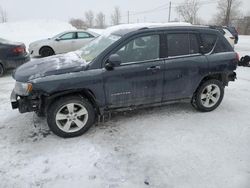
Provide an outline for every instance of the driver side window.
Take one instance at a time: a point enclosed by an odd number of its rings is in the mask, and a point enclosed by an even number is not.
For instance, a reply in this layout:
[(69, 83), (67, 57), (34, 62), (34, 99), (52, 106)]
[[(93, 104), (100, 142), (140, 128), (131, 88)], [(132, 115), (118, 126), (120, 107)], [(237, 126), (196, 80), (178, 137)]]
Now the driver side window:
[(75, 39), (75, 34), (76, 33), (73, 32), (65, 34), (60, 37), (61, 40), (66, 40)]
[(131, 41), (124, 46), (119, 49), (116, 53), (117, 54), (121, 57), (122, 63), (122, 64), (127, 63), (134, 62), (138, 62), (150, 60), (158, 59), (160, 54), (160, 39), (159, 35), (149, 35), (151, 36), (147, 36), (139, 37)]

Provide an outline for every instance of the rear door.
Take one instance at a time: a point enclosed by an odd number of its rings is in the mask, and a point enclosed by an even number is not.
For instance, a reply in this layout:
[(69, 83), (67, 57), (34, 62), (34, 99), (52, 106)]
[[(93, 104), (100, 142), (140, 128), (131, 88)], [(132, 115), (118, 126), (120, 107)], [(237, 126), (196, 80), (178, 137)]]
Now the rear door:
[(160, 59), (160, 34), (155, 34), (149, 35), (139, 36), (130, 40), (124, 44), (119, 47), (112, 54), (117, 54), (122, 58), (122, 63), (119, 67), (115, 67), (114, 70), (109, 71), (105, 69), (103, 74), (104, 80), (105, 97), (109, 107), (111, 108), (115, 108), (133, 106), (161, 102), (162, 98), (162, 93), (164, 70), (164, 60)]
[(89, 42), (95, 38), (95, 37), (87, 32), (77, 32), (77, 39), (73, 44), (74, 51), (75, 50), (77, 50), (81, 48)]
[(166, 49), (166, 53), (167, 57), (165, 61), (164, 88), (163, 86), (163, 101), (179, 99), (191, 97), (196, 89), (203, 76), (207, 74), (208, 69), (208, 65), (206, 57), (200, 53), (200, 46), (199, 37), (198, 33), (194, 32), (170, 32), (165, 35)]

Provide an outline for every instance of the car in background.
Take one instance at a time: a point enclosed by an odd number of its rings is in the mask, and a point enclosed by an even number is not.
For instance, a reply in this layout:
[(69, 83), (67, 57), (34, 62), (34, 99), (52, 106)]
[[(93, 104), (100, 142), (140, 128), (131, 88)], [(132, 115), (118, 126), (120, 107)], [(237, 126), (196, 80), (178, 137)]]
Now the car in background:
[(234, 43), (237, 44), (239, 39), (239, 34), (236, 28), (232, 26), (227, 26), (229, 27), (223, 27), (229, 30), (234, 37), (235, 38)]
[(51, 38), (46, 39), (37, 41), (34, 42), (29, 45), (29, 51), (32, 56), (40, 56), (45, 57), (57, 54), (60, 54), (69, 52), (77, 50), (81, 48), (86, 44), (95, 38), (99, 36), (99, 34), (93, 33), (95, 32), (80, 30), (75, 30), (71, 31), (66, 31), (59, 34)]
[(235, 42), (235, 38), (232, 33), (231, 33), (227, 27), (217, 26), (210, 26), (210, 28), (215, 29), (221, 32), (231, 45), (234, 49)]
[(26, 62), (30, 60), (30, 57), (26, 50), (26, 48), (24, 44), (22, 43), (9, 41), (5, 39), (0, 38), (0, 77), (9, 69), (14, 69)]
[(232, 47), (234, 48), (235, 42), (235, 38), (231, 32), (226, 28), (223, 28), (224, 33), (224, 37), (228, 40)]

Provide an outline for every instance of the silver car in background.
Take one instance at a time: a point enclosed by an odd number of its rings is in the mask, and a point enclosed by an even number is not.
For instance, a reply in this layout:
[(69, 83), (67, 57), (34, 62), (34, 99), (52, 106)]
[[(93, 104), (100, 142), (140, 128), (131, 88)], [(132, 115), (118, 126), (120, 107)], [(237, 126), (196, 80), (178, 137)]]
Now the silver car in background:
[(37, 41), (34, 42), (29, 45), (29, 51), (31, 55), (31, 56), (35, 57), (36, 56), (40, 56), (45, 57), (57, 54), (67, 53), (68, 52), (77, 50), (81, 48), (86, 44), (95, 38), (99, 36), (99, 34), (90, 31), (80, 30), (75, 30), (71, 31), (66, 31), (59, 34), (51, 38), (41, 40)]

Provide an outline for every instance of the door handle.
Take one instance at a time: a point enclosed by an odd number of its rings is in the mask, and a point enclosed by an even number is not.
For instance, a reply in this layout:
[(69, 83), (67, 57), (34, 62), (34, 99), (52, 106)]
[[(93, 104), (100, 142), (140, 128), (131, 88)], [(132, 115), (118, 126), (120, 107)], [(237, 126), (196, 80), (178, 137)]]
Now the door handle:
[(159, 66), (154, 66), (147, 68), (147, 70), (156, 71), (156, 70), (160, 70), (162, 68)]

